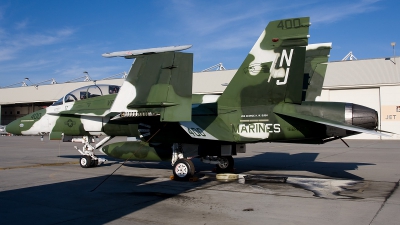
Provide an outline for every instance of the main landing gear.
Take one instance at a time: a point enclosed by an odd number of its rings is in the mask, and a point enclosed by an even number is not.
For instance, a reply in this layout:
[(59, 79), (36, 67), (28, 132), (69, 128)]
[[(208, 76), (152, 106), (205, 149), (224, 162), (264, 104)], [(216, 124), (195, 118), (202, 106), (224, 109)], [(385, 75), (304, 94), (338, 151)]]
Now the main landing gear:
[(222, 157), (218, 157), (218, 164), (216, 164), (216, 173), (232, 173), (234, 169), (234, 160), (232, 156), (220, 156)]
[(84, 141), (82, 141), (84, 145), (82, 149), (83, 150), (78, 149), (77, 146), (74, 146), (79, 152), (81, 155), (80, 162), (79, 160), (81, 168), (86, 168), (95, 167), (107, 161), (105, 158), (101, 158), (97, 157), (94, 153), (94, 150), (99, 148), (105, 144), (107, 142), (113, 138), (113, 137), (108, 136), (106, 137), (102, 140), (94, 147), (90, 144), (90, 138), (89, 136), (85, 136), (81, 139)]
[(215, 172), (218, 173), (229, 173), (233, 172), (234, 168), (234, 160), (232, 156), (205, 156), (207, 157), (202, 157), (201, 160), (203, 163), (207, 163), (216, 165)]
[(178, 180), (188, 180), (192, 178), (194, 174), (195, 170), (194, 164), (193, 163), (190, 159), (184, 158), (183, 149), (181, 144), (175, 143), (172, 147), (173, 152), (172, 159), (173, 173), (173, 177), (171, 177), (171, 179)]
[[(172, 148), (173, 150), (172, 160), (173, 172), (173, 180), (188, 180), (192, 179), (195, 172), (195, 168), (193, 163), (186, 154), (184, 157), (184, 152), (181, 144), (175, 143)], [(233, 172), (234, 168), (234, 160), (232, 156), (206, 156), (200, 158), (203, 163), (207, 163), (216, 165), (216, 170), (215, 168), (216, 173), (229, 173)]]

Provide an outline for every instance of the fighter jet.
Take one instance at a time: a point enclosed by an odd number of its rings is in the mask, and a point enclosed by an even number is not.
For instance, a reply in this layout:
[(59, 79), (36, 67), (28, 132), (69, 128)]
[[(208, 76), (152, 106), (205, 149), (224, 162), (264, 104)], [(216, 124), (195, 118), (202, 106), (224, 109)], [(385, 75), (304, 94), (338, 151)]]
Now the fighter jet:
[[(362, 106), (350, 103), (314, 101), (320, 95), (330, 49), (331, 43), (308, 45), (310, 21), (308, 17), (272, 21), (266, 27), (222, 94), (192, 94), (193, 53), (181, 52), (192, 46), (179, 46), (107, 53), (103, 57), (122, 57), (135, 60), (126, 79), (121, 87), (106, 85), (93, 85), (70, 92), (51, 106), (18, 119), (7, 126), (7, 132), (25, 135), (48, 133), (51, 140), (67, 139), (73, 136), (84, 136), (84, 145), (82, 150), (78, 149), (81, 154), (80, 165), (85, 168), (95, 166), (103, 161), (93, 153), (96, 148), (107, 155), (118, 159), (152, 161), (171, 160), (174, 178), (182, 180), (190, 178), (196, 172), (191, 158), (198, 157), (202, 162), (215, 164), (218, 172), (232, 171), (234, 164), (233, 156), (246, 151), (246, 144), (262, 142), (280, 142), (320, 144), (361, 133), (385, 135), (377, 130), (378, 124), (378, 115), (375, 110)], [(139, 141), (128, 141), (103, 145), (114, 136), (136, 137)], [(107, 136), (94, 147), (89, 143), (92, 135), (104, 135)]]

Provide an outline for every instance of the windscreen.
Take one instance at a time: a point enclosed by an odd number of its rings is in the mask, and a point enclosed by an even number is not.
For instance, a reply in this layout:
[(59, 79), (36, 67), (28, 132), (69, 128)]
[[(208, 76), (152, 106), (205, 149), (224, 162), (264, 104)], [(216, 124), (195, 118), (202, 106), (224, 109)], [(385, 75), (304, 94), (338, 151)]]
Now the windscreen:
[(54, 106), (61, 105), (66, 103), (78, 101), (86, 99), (93, 98), (105, 95), (114, 94), (118, 93), (120, 88), (120, 86), (114, 85), (109, 85), (101, 84), (99, 85), (93, 85), (82, 87), (70, 92), (52, 104), (52, 106)]

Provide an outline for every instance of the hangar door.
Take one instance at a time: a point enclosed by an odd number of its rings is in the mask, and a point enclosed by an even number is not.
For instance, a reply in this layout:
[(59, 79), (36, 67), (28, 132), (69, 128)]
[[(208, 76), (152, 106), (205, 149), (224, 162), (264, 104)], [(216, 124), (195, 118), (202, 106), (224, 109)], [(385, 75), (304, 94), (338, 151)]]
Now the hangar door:
[[(334, 90), (329, 90), (329, 101), (334, 102), (345, 102), (352, 103), (368, 107), (373, 109), (378, 112), (379, 124), (381, 124), (380, 113), (380, 95), (379, 88), (370, 88), (366, 89), (356, 89)], [(367, 134), (359, 134), (346, 138), (349, 139), (380, 139), (380, 136), (373, 135)]]

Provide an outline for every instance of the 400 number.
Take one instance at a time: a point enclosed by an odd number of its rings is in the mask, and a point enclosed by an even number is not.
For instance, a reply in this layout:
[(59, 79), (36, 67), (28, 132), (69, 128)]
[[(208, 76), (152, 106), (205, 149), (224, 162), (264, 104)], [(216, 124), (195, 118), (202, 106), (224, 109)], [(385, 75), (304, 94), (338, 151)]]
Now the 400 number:
[(193, 136), (206, 136), (206, 135), (202, 129), (200, 128), (188, 128), (188, 133), (192, 135)]
[(298, 28), (302, 27), (301, 23), (299, 18), (295, 19), (283, 20), (281, 20), (278, 25), (277, 27), (283, 29), (287, 29)]

